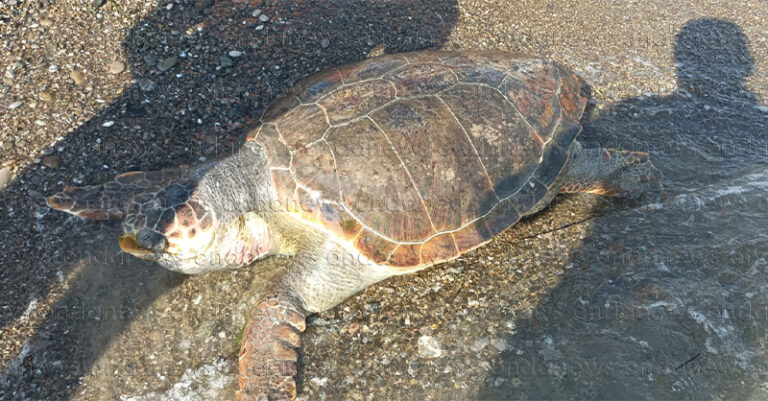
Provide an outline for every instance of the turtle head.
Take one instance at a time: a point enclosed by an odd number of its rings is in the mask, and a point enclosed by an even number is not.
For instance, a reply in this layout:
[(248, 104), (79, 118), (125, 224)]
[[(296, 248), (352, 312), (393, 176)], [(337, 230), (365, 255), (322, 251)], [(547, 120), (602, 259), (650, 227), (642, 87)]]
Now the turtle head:
[(194, 183), (180, 181), (170, 183), (156, 191), (139, 193), (132, 197), (126, 206), (122, 222), (119, 243), (122, 250), (140, 258), (153, 260), (169, 269), (192, 274), (209, 270), (213, 270), (208, 255), (215, 242), (218, 223), (216, 212), (208, 203), (196, 196)]
[(220, 204), (193, 174), (188, 174), (182, 169), (175, 169), (180, 171), (131, 172), (117, 176), (114, 181), (101, 185), (78, 187), (69, 187), (47, 199), (50, 207), (92, 220), (122, 219), (119, 245), (122, 250), (140, 258), (154, 261), (168, 269), (188, 274), (193, 274), (245, 265), (264, 255), (271, 249), (270, 232), (265, 222), (255, 213), (234, 213)]

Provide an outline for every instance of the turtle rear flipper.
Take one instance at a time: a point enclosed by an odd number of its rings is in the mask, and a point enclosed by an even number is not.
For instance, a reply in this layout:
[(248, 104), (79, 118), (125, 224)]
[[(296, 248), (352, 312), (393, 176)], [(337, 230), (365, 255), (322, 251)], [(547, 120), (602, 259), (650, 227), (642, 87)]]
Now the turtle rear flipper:
[(305, 313), (295, 300), (283, 294), (271, 292), (265, 295), (254, 309), (245, 329), (239, 353), (238, 370), (238, 389), (235, 400), (242, 401), (285, 401), (294, 400), (296, 396), (296, 386), (294, 377), (298, 371), (298, 350), (300, 346), (300, 335), (305, 329)]
[(133, 196), (139, 193), (156, 191), (174, 179), (182, 175), (186, 169), (182, 167), (153, 171), (137, 171), (127, 172), (116, 176), (114, 180), (104, 184), (78, 187), (67, 186), (60, 192), (48, 198), (47, 203), (49, 207), (81, 217), (94, 220), (100, 220), (119, 219), (123, 217), (127, 206)]

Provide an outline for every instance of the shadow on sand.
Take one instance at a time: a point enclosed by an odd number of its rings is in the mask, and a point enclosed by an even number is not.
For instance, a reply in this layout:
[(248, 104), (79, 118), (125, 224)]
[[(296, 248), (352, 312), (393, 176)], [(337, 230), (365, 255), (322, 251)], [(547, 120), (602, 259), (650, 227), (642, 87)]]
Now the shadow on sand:
[[(105, 375), (104, 389), (91, 389), (93, 399), (116, 398), (125, 393), (159, 390), (178, 379), (183, 369), (147, 384), (145, 367), (164, 363), (162, 355), (177, 352), (162, 348), (167, 336), (175, 343), (183, 342), (186, 333), (180, 326), (200, 324), (195, 317), (172, 316), (177, 312), (172, 304), (155, 316), (143, 316), (148, 307), (170, 289), (196, 279), (211, 295), (202, 305), (221, 294), (219, 302), (236, 302), (246, 296), (251, 272), (230, 283), (224, 275), (189, 279), (120, 253), (117, 245), (118, 223), (85, 223), (64, 214), (46, 210), (43, 197), (60, 189), (62, 184), (91, 184), (109, 181), (116, 171), (151, 170), (223, 156), (237, 149), (247, 129), (257, 121), (265, 106), (297, 81), (319, 70), (362, 59), (375, 52), (391, 53), (441, 46), (447, 39), (458, 17), (455, 1), (341, 1), (337, 2), (208, 0), (184, 1), (170, 11), (163, 7), (134, 27), (124, 45), (130, 66), (137, 80), (118, 100), (55, 146), (64, 164), (59, 170), (27, 169), (0, 194), (0, 226), (3, 234), (0, 276), (0, 328), (20, 327), (35, 332), (26, 344), (4, 344), (13, 354), (1, 361), (0, 398), (69, 399), (78, 393), (80, 379), (87, 375)], [(95, 366), (109, 344), (136, 341), (135, 361), (112, 372), (109, 366)], [(177, 319), (180, 327), (167, 330), (162, 325), (139, 340), (122, 335), (139, 315), (151, 329), (153, 319), (163, 319), (167, 327)], [(35, 321), (34, 303), (57, 298), (47, 316)], [(167, 71), (159, 71), (158, 63), (175, 56), (178, 62)], [(65, 281), (64, 289), (52, 294), (52, 282)], [(234, 357), (235, 347), (231, 338), (223, 353)], [(112, 120), (119, 129), (102, 130), (103, 122)], [(215, 337), (221, 328), (208, 327), (205, 336)], [(271, 18), (267, 24), (259, 20), (256, 9)], [(160, 362), (152, 362), (149, 353), (157, 353)], [(176, 365), (173, 355), (168, 355), (168, 365)], [(242, 55), (228, 55), (231, 50), (241, 51)]]
[(765, 234), (765, 166), (768, 159), (768, 112), (743, 85), (755, 66), (746, 39), (739, 26), (723, 20), (703, 19), (688, 22), (677, 35), (675, 51), (679, 88), (669, 96), (640, 97), (614, 104), (599, 116), (584, 116), (583, 143), (651, 152), (655, 165), (663, 171), (666, 199), (659, 203), (644, 205), (605, 200), (604, 215), (593, 220), (590, 234), (571, 258), (572, 268), (528, 319), (518, 320), (518, 331), (512, 336), (476, 399), (745, 399), (755, 396), (766, 373), (764, 334), (768, 326), (765, 313), (766, 297), (759, 292), (766, 273), (764, 254), (768, 246)]

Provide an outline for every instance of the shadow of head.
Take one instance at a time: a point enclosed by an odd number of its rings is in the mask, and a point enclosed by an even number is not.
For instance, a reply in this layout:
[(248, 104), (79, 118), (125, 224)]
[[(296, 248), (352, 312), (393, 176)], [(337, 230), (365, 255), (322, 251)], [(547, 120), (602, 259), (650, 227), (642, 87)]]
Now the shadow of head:
[(747, 39), (739, 26), (727, 21), (716, 19), (698, 19), (687, 22), (676, 36), (675, 55), (679, 87), (693, 94), (720, 93), (741, 91), (744, 79), (752, 74), (755, 62), (749, 52)]

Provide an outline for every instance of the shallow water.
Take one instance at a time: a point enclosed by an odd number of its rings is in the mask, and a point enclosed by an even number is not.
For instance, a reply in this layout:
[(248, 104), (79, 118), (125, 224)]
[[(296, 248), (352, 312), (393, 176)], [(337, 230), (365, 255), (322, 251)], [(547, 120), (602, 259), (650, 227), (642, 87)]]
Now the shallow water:
[(765, 280), (768, 262), (768, 112), (740, 82), (752, 69), (750, 55), (740, 46), (712, 48), (710, 38), (723, 34), (738, 38), (738, 28), (722, 21), (698, 21), (678, 36), (678, 90), (670, 95), (627, 99), (600, 110), (590, 110), (582, 138), (587, 144), (650, 151), (656, 166), (664, 172), (664, 190), (660, 198), (619, 202), (593, 221), (589, 234), (572, 259), (573, 269), (584, 272), (574, 280), (563, 280), (549, 294), (532, 323), (520, 325), (511, 343), (523, 348), (527, 341), (539, 349), (533, 355), (504, 352), (492, 376), (509, 377), (508, 372), (519, 372), (519, 380), (480, 391), (479, 398), (497, 398), (512, 394), (524, 399), (766, 399), (765, 384), (768, 366), (765, 331), (768, 327), (768, 298)]

